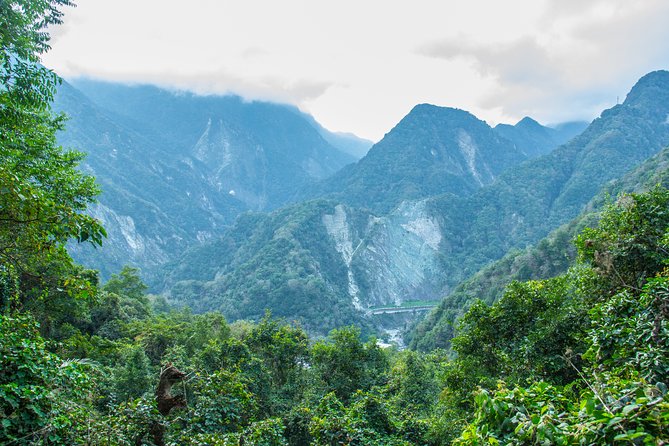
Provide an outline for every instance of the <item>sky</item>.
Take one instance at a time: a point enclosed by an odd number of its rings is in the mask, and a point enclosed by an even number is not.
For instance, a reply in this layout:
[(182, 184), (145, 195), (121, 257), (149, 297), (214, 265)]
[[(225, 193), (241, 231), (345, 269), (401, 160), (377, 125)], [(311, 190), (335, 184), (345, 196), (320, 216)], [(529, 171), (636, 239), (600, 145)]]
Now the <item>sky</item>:
[(464, 109), (491, 124), (514, 123), (528, 115), (546, 125), (573, 120), (591, 120), (621, 100), (640, 77), (653, 70), (669, 69), (669, 1), (665, 0), (304, 0), (75, 0), (77, 8), (65, 8), (64, 24), (50, 29), (52, 50), (43, 56), (43, 63), (67, 79), (83, 77), (128, 83), (146, 83), (204, 94), (237, 94), (247, 98), (289, 103), (314, 116), (325, 127), (334, 131), (349, 132), (374, 141), (378, 141), (419, 102)]

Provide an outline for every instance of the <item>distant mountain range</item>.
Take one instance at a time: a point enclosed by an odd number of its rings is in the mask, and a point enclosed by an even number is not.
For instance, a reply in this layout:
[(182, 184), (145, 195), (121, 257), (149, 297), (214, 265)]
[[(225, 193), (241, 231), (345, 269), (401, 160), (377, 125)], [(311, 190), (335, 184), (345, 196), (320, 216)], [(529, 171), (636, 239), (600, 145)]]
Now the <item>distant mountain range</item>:
[[(255, 226), (241, 220), (222, 238), (226, 251), (207, 244), (197, 247), (171, 269), (164, 287), (175, 301), (191, 304), (198, 310), (219, 309), (236, 317), (258, 317), (263, 308), (270, 308), (280, 316), (296, 317), (312, 330), (326, 330), (340, 324), (326, 313), (314, 320), (310, 312), (324, 302), (337, 302), (339, 312), (358, 315), (357, 323), (375, 324), (378, 318), (369, 314), (376, 308), (438, 300), (486, 264), (502, 257), (507, 251), (536, 243), (553, 229), (577, 216), (600, 189), (669, 144), (669, 125), (665, 124), (669, 110), (669, 73), (657, 71), (640, 80), (622, 104), (602, 113), (585, 131), (557, 149), (536, 158), (523, 161), (521, 137), (513, 144), (464, 111), (419, 105), (360, 161), (325, 181), (326, 186), (342, 180), (344, 192), (324, 192), (324, 199), (294, 205), (274, 214), (256, 217)], [(476, 147), (488, 141), (497, 151), (475, 150), (475, 163), (468, 163), (457, 140), (465, 132)], [(440, 172), (446, 177), (459, 168), (459, 184), (449, 180), (429, 191), (416, 189)], [(190, 265), (207, 264), (200, 275), (193, 274)], [(415, 127), (417, 138), (409, 138), (408, 123)], [(518, 127), (533, 128), (527, 120), (522, 120)], [(387, 186), (376, 188), (370, 176)], [(437, 135), (424, 144), (425, 135)], [(509, 167), (493, 169), (506, 161)]]
[(313, 189), (306, 191), (306, 197), (327, 196), (352, 206), (361, 207), (383, 213), (391, 211), (404, 200), (416, 200), (446, 193), (462, 196), (467, 195), (492, 182), (501, 172), (525, 160), (548, 152), (580, 132), (587, 124), (565, 127), (571, 131), (560, 131), (542, 126), (529, 118), (524, 119), (514, 126), (508, 125), (492, 128), (466, 111), (426, 104), (417, 106), (404, 118), (356, 164), (350, 165)]
[[(328, 133), (312, 119), (291, 107), (257, 102), (247, 103), (236, 97), (202, 97), (168, 92), (151, 87), (131, 87), (89, 82), (77, 83), (80, 92), (64, 85), (56, 105), (73, 116), (62, 142), (92, 151), (85, 166), (97, 176), (105, 191), (95, 212), (105, 220), (110, 237), (102, 251), (74, 250), (75, 257), (109, 274), (126, 262), (141, 266), (154, 290), (164, 292), (174, 303), (187, 304), (197, 311), (219, 309), (230, 319), (261, 317), (267, 308), (276, 315), (299, 320), (311, 333), (323, 333), (338, 326), (357, 322), (371, 333), (383, 329), (394, 332), (418, 316), (409, 307), (426, 307), (448, 295), (458, 284), (513, 249), (524, 249), (577, 216), (603, 187), (669, 145), (669, 73), (661, 71), (644, 76), (629, 93), (624, 103), (603, 112), (592, 124), (570, 123), (546, 128), (530, 118), (492, 128), (466, 111), (423, 104), (415, 108), (359, 161), (338, 149), (353, 141), (347, 150), (362, 155), (366, 142)], [(376, 308), (409, 308), (399, 316), (377, 316)]]
[(570, 122), (559, 124), (554, 127), (549, 127), (543, 126), (536, 121), (529, 117), (524, 117), (515, 125), (499, 124), (493, 129), (501, 136), (513, 142), (518, 150), (528, 158), (531, 158), (546, 154), (556, 147), (568, 141), (573, 137), (579, 134), (587, 127), (588, 123), (579, 121)]
[(328, 177), (345, 165), (355, 161), (354, 157), (338, 149), (326, 140), (339, 141), (349, 149), (356, 144), (361, 151), (365, 141), (333, 134), (293, 107), (263, 102), (247, 102), (236, 96), (197, 96), (192, 94), (170, 92), (150, 86), (130, 86), (79, 80), (74, 86), (65, 82), (59, 90), (54, 107), (70, 116), (66, 131), (60, 134), (60, 142), (66, 146), (85, 149), (89, 154), (83, 166), (97, 177), (103, 190), (99, 205), (91, 211), (105, 223), (109, 237), (102, 249), (72, 248), (76, 258), (99, 269), (107, 276), (126, 263), (140, 265), (149, 276), (155, 268), (194, 244), (221, 235), (240, 213), (249, 210), (266, 211), (291, 202), (299, 191), (318, 180)]

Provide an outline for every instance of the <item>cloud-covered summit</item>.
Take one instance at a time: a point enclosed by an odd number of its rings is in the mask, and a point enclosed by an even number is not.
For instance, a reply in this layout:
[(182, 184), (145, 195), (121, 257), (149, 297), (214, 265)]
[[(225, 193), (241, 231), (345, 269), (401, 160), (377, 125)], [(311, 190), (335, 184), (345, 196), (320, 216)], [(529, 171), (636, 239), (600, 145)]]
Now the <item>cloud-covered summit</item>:
[(600, 109), (613, 105), (631, 83), (646, 72), (667, 67), (669, 52), (668, 2), (661, 0), (595, 0), (587, 2), (572, 0), (530, 0), (450, 2), (423, 0), (417, 3), (376, 0), (365, 1), (309, 2), (303, 0), (231, 2), (199, 0), (185, 7), (171, 2), (120, 0), (79, 0), (77, 9), (67, 9), (64, 28), (54, 28), (53, 50), (45, 56), (44, 63), (66, 77), (86, 76), (115, 81), (149, 83), (206, 93), (235, 93), (249, 98), (288, 102), (310, 113), (331, 130), (349, 131), (377, 141), (415, 104), (425, 102), (471, 110), (490, 123), (514, 122), (528, 114), (546, 122), (593, 118)]

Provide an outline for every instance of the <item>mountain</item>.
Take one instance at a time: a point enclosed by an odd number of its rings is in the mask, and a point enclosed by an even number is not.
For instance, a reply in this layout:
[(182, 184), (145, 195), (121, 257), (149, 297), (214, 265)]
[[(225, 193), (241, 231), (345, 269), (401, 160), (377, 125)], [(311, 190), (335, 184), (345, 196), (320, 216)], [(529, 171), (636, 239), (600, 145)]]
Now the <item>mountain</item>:
[[(223, 239), (239, 240), (234, 245), (226, 243), (228, 250), (202, 247), (180, 264), (207, 262), (208, 269), (194, 281), (188, 274), (172, 273), (164, 286), (178, 302), (200, 305), (198, 289), (216, 290), (199, 309), (235, 307), (236, 314), (242, 314), (252, 294), (256, 308), (268, 307), (287, 316), (292, 310), (302, 319), (304, 309), (290, 309), (298, 296), (304, 305), (314, 305), (302, 290), (309, 281), (295, 272), (302, 268), (318, 279), (318, 283), (343, 307), (357, 309), (357, 320), (374, 321), (374, 308), (435, 300), (450, 293), (458, 284), (507, 252), (534, 244), (552, 230), (576, 217), (600, 189), (669, 144), (669, 73), (662, 71), (643, 76), (630, 92), (624, 103), (603, 112), (584, 132), (548, 154), (524, 162), (497, 175), (485, 157), (474, 157), (469, 165), (457, 141), (465, 121), (482, 132), (467, 131), (472, 144), (482, 145), (474, 152), (510, 162), (520, 156), (513, 143), (504, 140), (483, 123), (461, 111), (420, 105), (361, 160), (333, 177), (330, 184), (341, 183), (345, 192), (329, 195), (330, 201), (287, 207), (263, 220), (261, 239), (272, 240), (271, 263), (264, 254), (258, 254), (264, 245), (253, 243), (244, 222), (238, 222)], [(439, 187), (458, 185), (470, 188), (468, 193), (450, 193), (414, 200), (429, 192), (429, 186), (418, 192), (414, 186), (423, 184), (416, 170), (419, 165), (427, 186), (439, 183), (430, 174), (432, 164), (425, 161), (427, 155), (439, 160), (440, 169), (461, 173), (461, 179), (447, 178)], [(351, 173), (366, 170), (386, 188), (401, 192), (383, 201), (385, 191), (359, 173), (355, 176), (361, 183), (341, 181), (354, 178)], [(262, 293), (249, 293), (257, 281), (255, 272), (262, 269), (266, 290), (285, 290), (269, 299)], [(443, 138), (444, 144), (421, 144), (421, 136), (436, 134)], [(385, 177), (380, 174), (384, 151), (400, 164), (385, 164)], [(369, 199), (351, 198), (356, 186), (360, 192), (367, 186)], [(244, 274), (234, 272), (233, 264), (245, 266)], [(418, 136), (412, 140), (406, 128), (414, 128)], [(484, 140), (498, 150), (483, 149)], [(407, 144), (390, 144), (401, 139)], [(221, 256), (211, 263), (216, 251)], [(476, 178), (489, 182), (480, 185)], [(400, 180), (402, 171), (408, 179)]]
[(659, 184), (665, 187), (669, 187), (669, 146), (621, 178), (605, 186), (601, 192), (589, 202), (583, 213), (573, 220), (553, 231), (538, 243), (523, 250), (513, 250), (500, 259), (485, 267), (474, 275), (461, 283), (423, 320), (410, 332), (411, 348), (428, 351), (438, 348), (448, 348), (455, 331), (456, 319), (463, 315), (474, 302), (479, 299), (491, 304), (502, 296), (507, 285), (513, 281), (541, 280), (550, 278), (566, 272), (575, 259), (574, 238), (586, 227), (596, 227), (600, 213), (611, 200), (623, 193), (635, 193), (644, 192)]
[(72, 251), (76, 258), (84, 264), (100, 269), (104, 276), (117, 271), (126, 263), (134, 263), (148, 270), (162, 263), (197, 239), (211, 237), (233, 222), (236, 215), (246, 209), (243, 203), (228, 194), (220, 194), (203, 181), (199, 172), (183, 158), (166, 156), (176, 150), (169, 140), (158, 139), (138, 132), (119, 123), (66, 82), (60, 87), (54, 108), (69, 115), (67, 130), (59, 135), (60, 144), (86, 150), (87, 156), (82, 167), (97, 178), (103, 192), (99, 203), (91, 209), (91, 213), (102, 221), (109, 235), (102, 248), (96, 249), (83, 245), (72, 246)]
[(309, 120), (289, 106), (258, 102), (246, 102), (238, 97), (198, 96), (185, 93), (175, 93), (148, 86), (130, 86), (82, 81), (80, 90), (64, 82), (54, 102), (54, 108), (69, 115), (67, 129), (59, 135), (60, 144), (89, 152), (82, 167), (96, 176), (103, 190), (99, 203), (91, 212), (104, 223), (109, 235), (102, 248), (72, 247), (73, 256), (82, 263), (100, 270), (105, 278), (129, 262), (141, 267), (149, 277), (157, 267), (192, 245), (222, 234), (241, 212), (276, 208), (290, 201), (301, 188), (326, 177), (354, 159), (339, 151), (324, 140)]
[(248, 102), (237, 96), (200, 96), (189, 93), (168, 91), (146, 85), (132, 86), (81, 80), (74, 85), (99, 106), (113, 113), (129, 126), (154, 137), (172, 141), (177, 151), (175, 155), (201, 163), (206, 181), (223, 193), (231, 192), (250, 209), (259, 210), (274, 209), (293, 200), (296, 193), (314, 181), (326, 178), (353, 161), (353, 157), (336, 149), (321, 136), (323, 128), (315, 129), (314, 121), (291, 106), (257, 101)]
[(559, 130), (543, 126), (530, 118), (525, 118), (515, 125), (498, 125), (494, 129), (468, 112), (459, 109), (422, 104), (413, 108), (380, 142), (373, 146), (365, 157), (357, 163), (351, 165), (307, 192), (307, 197), (328, 197), (356, 207), (364, 207), (379, 213), (389, 212), (404, 200), (416, 200), (447, 193), (465, 196), (494, 181), (503, 171), (524, 161), (549, 152), (581, 131), (588, 125), (575, 123), (565, 125)]
[(545, 154), (579, 134), (587, 127), (588, 123), (584, 122), (572, 122), (560, 124), (554, 128), (543, 126), (536, 121), (529, 117), (525, 117), (515, 125), (501, 124), (494, 127), (494, 130), (503, 137), (513, 142), (519, 150), (529, 158), (533, 158)]
[(437, 217), (449, 243), (443, 245), (441, 251), (444, 291), (447, 295), (451, 287), (478, 271), (484, 264), (501, 257), (512, 248), (522, 248), (537, 242), (552, 230), (576, 217), (606, 183), (621, 176), (669, 144), (669, 126), (666, 121), (669, 110), (669, 72), (661, 71), (647, 74), (633, 87), (624, 103), (603, 112), (585, 131), (562, 146), (546, 155), (526, 162), (500, 176), (494, 184), (468, 197), (441, 196), (430, 200), (431, 213)]
[(460, 195), (466, 195), (493, 181), (500, 172), (526, 158), (509, 140), (502, 138), (485, 123), (464, 110), (422, 104), (415, 107), (378, 143), (373, 146), (365, 157), (355, 164), (349, 166), (311, 191), (309, 196), (326, 196), (352, 206), (363, 207), (382, 213), (390, 211), (404, 200), (415, 200), (448, 192)]

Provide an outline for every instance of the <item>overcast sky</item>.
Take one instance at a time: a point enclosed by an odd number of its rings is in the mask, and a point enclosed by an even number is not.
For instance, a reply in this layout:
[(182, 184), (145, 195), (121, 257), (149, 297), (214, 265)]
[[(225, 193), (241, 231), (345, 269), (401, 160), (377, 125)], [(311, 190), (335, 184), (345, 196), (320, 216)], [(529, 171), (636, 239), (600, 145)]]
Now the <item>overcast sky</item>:
[(42, 61), (67, 79), (82, 76), (126, 82), (150, 83), (202, 93), (235, 93), (251, 99), (265, 99), (297, 105), (331, 130), (350, 132), (377, 141), (415, 105), (423, 102), (466, 109), (492, 125), (502, 122), (513, 123), (528, 115), (546, 124), (578, 119), (591, 119), (623, 98), (639, 77), (650, 71), (669, 68), (669, 0), (403, 0), (76, 0), (77, 8), (66, 8), (65, 24), (52, 29), (52, 49)]

